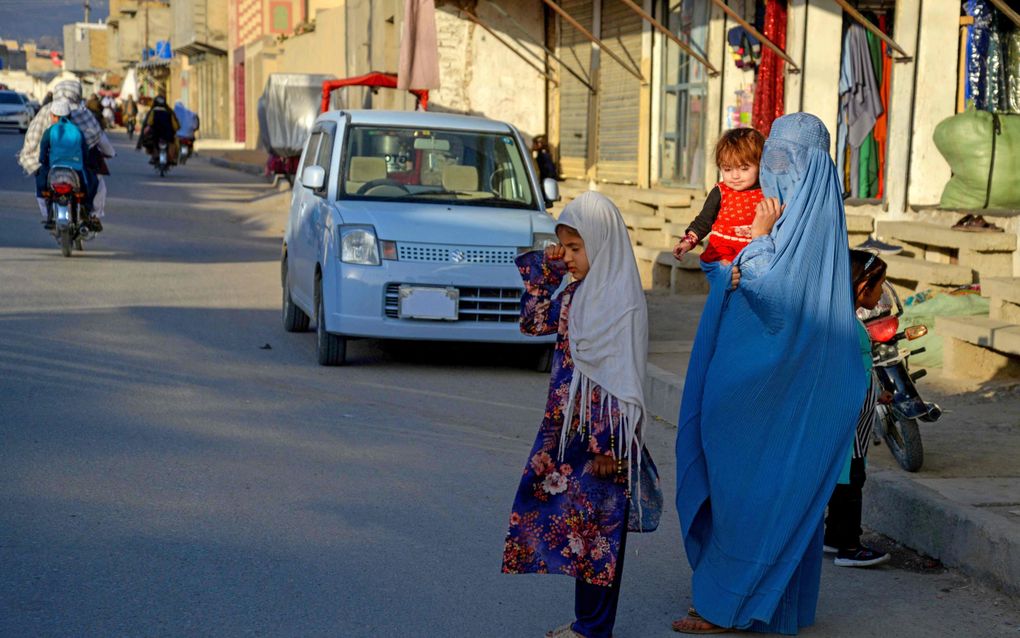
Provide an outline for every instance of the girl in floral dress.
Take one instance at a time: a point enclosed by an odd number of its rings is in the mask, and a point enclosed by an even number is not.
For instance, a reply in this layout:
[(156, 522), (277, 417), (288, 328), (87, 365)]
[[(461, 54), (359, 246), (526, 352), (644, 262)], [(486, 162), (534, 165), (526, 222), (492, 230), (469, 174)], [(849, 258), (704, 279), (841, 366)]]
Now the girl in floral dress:
[[(609, 638), (615, 622), (628, 526), (632, 489), (645, 509), (653, 509), (661, 495), (656, 481), (636, 481), (642, 466), (655, 477), (653, 462), (639, 439), (644, 415), (643, 386), (647, 353), (647, 309), (627, 230), (618, 209), (603, 195), (588, 191), (566, 206), (558, 221), (559, 245), (520, 256), (517, 263), (525, 285), (521, 315), (521, 331), (533, 335), (558, 333), (545, 416), (524, 470), (511, 513), (502, 566), (503, 573), (563, 574), (575, 578), (575, 621), (546, 633), (552, 637)], [(555, 296), (569, 270), (573, 280)], [(633, 529), (650, 528), (632, 521)]]

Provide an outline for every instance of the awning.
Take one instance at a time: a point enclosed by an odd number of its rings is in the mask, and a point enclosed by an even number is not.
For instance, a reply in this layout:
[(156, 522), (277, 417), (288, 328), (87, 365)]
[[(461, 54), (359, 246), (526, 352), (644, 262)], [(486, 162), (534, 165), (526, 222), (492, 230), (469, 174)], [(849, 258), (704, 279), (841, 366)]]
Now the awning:
[(585, 28), (557, 4), (551, 0), (541, 0), (569, 24), (598, 47), (600, 51), (603, 51), (619, 64), (629, 73), (635, 77), (643, 84), (647, 84), (647, 81), (640, 72), (636, 70), (628, 63), (610, 49), (598, 38)]
[(675, 34), (646, 12), (632, 0), (620, 0), (627, 6), (655, 28), (674, 42), (685, 52), (704, 66), (710, 76), (717, 76), (719, 72), (704, 56), (696, 52), (691, 46), (684, 42)]

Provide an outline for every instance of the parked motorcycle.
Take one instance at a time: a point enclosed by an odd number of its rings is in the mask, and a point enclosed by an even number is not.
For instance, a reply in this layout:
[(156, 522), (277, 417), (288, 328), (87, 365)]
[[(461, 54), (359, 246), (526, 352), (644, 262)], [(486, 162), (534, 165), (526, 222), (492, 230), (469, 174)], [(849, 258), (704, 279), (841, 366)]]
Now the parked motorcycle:
[(888, 391), (893, 397), (890, 403), (877, 406), (876, 423), (873, 435), (876, 441), (884, 440), (899, 465), (908, 472), (917, 472), (923, 464), (923, 446), (917, 421), (936, 422), (943, 412), (936, 404), (924, 401), (914, 383), (928, 373), (923, 368), (910, 373), (908, 357), (924, 352), (925, 348), (901, 349), (901, 343), (913, 341), (927, 334), (927, 326), (915, 325), (900, 331), (899, 318), (904, 310), (896, 291), (886, 283), (883, 298), (877, 308), (882, 310), (876, 317), (865, 320), (865, 326), (871, 338), (874, 369), (882, 390)]
[(179, 140), (180, 147), (179, 162), (182, 166), (186, 163), (189, 157), (194, 154), (193, 144), (194, 146), (194, 138), (184, 137), (180, 137)]
[(160, 140), (157, 146), (157, 153), (156, 160), (153, 167), (159, 172), (160, 177), (164, 177), (170, 171), (169, 154), (169, 145), (166, 141)]
[(42, 192), (54, 221), (52, 233), (60, 247), (64, 257), (70, 257), (73, 249), (80, 251), (84, 249), (84, 242), (95, 237), (95, 233), (89, 225), (84, 209), (84, 202), (86, 192), (77, 172), (71, 168), (56, 166), (50, 170), (47, 181), (48, 187)]

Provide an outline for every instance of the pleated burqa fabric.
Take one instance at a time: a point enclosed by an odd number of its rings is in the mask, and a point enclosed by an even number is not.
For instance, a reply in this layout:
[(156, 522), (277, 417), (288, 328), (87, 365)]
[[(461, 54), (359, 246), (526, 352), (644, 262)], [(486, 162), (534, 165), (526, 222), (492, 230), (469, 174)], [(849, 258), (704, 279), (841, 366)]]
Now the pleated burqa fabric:
[(709, 271), (711, 290), (701, 319), (686, 378), (677, 439), (677, 505), (685, 547), (693, 572), (694, 606), (703, 617), (720, 626), (790, 634), (814, 622), (821, 570), (823, 513), (852, 440), (857, 417), (865, 396), (865, 376), (858, 348), (850, 279), (846, 226), (838, 174), (828, 154), (830, 135), (817, 117), (800, 113), (776, 119), (764, 150), (760, 172), (765, 197), (777, 197), (787, 207), (770, 235), (756, 239), (736, 258), (743, 277), (737, 290), (727, 290), (732, 268), (722, 267)]

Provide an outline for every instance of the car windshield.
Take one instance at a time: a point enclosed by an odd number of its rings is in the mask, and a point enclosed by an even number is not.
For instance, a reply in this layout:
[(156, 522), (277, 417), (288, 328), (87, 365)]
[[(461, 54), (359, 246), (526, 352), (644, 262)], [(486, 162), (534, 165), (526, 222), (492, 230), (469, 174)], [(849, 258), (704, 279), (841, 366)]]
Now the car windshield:
[(21, 100), (18, 95), (14, 93), (4, 92), (0, 92), (0, 104), (14, 104), (19, 106), (23, 104)]
[(339, 195), (343, 199), (428, 202), (462, 205), (480, 205), (513, 208), (534, 208), (535, 198), (522, 152), (514, 136), (507, 133), (355, 125), (348, 131)]

